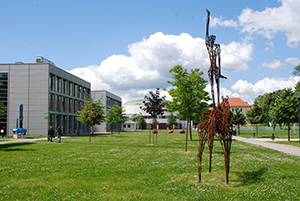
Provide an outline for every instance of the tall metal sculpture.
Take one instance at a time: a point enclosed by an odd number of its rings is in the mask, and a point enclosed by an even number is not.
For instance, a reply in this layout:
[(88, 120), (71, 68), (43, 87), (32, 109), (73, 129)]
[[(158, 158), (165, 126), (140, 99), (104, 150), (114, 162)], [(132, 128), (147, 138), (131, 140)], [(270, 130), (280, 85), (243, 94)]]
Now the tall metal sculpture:
[[(216, 135), (219, 139), (223, 150), (225, 161), (226, 182), (229, 183), (228, 177), (229, 171), (229, 160), (233, 129), (232, 124), (232, 115), (228, 101), (228, 97), (224, 98), (222, 96), (222, 101), (220, 104), (220, 97), (219, 82), (221, 78), (226, 79), (226, 77), (221, 75), (221, 69), (220, 44), (215, 44), (216, 36), (212, 35), (209, 36), (209, 26), (210, 12), (206, 9), (207, 13), (207, 17), (206, 34), (205, 41), (210, 60), (210, 67), (208, 71), (208, 76), (210, 81), (211, 87), (211, 91), (213, 106), (210, 110), (201, 113), (200, 124), (198, 128), (199, 135), (198, 162), (198, 166), (199, 182), (201, 182), (201, 178), (202, 156), (204, 148), (207, 140), (210, 152), (209, 167), (209, 172), (211, 172), (211, 165), (212, 151), (214, 139)], [(214, 79), (217, 86), (217, 107), (215, 101), (214, 86)]]

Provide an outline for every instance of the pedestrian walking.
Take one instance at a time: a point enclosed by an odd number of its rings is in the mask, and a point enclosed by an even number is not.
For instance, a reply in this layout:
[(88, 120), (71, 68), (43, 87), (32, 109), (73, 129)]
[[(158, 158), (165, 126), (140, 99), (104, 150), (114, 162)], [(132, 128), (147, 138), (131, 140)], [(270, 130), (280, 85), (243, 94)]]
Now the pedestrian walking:
[(58, 127), (56, 133), (59, 144), (61, 141), (61, 135), (62, 135), (60, 127)]
[(50, 128), (48, 132), (48, 141), (52, 141), (51, 142), (53, 141), (52, 138), (55, 137), (53, 128), (52, 127), (51, 125)]

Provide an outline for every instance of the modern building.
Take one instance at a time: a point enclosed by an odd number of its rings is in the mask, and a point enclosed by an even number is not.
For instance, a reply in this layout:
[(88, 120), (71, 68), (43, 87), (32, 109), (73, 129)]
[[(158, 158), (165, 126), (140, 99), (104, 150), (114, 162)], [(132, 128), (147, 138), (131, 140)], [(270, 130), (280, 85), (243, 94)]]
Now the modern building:
[(252, 105), (250, 105), (246, 102), (244, 101), (240, 98), (229, 98), (228, 100), (230, 107), (230, 109), (233, 113), (237, 107), (246, 117), (246, 112), (252, 108)]
[(27, 63), (19, 62), (8, 64), (0, 64), (0, 83), (4, 83), (0, 87), (0, 100), (3, 105), (7, 106), (7, 114), (0, 119), (0, 127), (6, 126), (6, 133), (9, 137), (13, 135), (12, 131), (16, 126), (16, 120), (19, 116), (19, 105), (23, 103), (23, 127), (28, 130), (28, 135), (35, 136), (46, 136), (50, 125), (55, 129), (60, 126), (64, 135), (89, 134), (89, 128), (83, 125), (76, 119), (77, 113), (81, 109), (88, 94), (90, 94), (91, 84), (88, 82), (59, 68), (52, 62), (42, 57), (36, 57), (36, 63)]
[[(148, 129), (151, 125), (152, 121), (152, 117), (147, 113), (141, 109), (139, 107), (144, 105), (143, 101), (145, 100), (133, 100), (135, 101), (130, 101), (124, 104), (124, 108), (126, 113), (127, 119), (127, 120), (123, 125), (123, 129), (127, 129), (134, 130), (139, 128), (136, 122), (131, 121), (130, 119), (132, 115), (141, 113), (145, 119), (147, 124), (143, 129)], [(159, 126), (158, 124), (157, 129), (167, 129), (167, 126), (168, 118), (171, 113), (170, 112), (166, 112), (162, 115), (159, 115), (157, 118), (158, 123), (159, 121)], [(183, 125), (186, 129), (186, 121), (180, 121), (178, 116), (178, 112), (175, 112), (174, 115), (175, 116), (177, 117), (177, 125), (174, 125), (174, 128), (177, 129), (182, 129)]]
[[(91, 97), (93, 97), (94, 101), (101, 99), (102, 99), (102, 103), (104, 107), (105, 105), (105, 115), (107, 111), (116, 105), (120, 107), (122, 106), (122, 98), (108, 91), (104, 90), (93, 90), (91, 93)], [(93, 131), (97, 133), (106, 132), (111, 132), (111, 129), (115, 132), (122, 130), (121, 126), (120, 124), (116, 124), (110, 125), (105, 122), (99, 125), (95, 125), (93, 129), (95, 130)]]

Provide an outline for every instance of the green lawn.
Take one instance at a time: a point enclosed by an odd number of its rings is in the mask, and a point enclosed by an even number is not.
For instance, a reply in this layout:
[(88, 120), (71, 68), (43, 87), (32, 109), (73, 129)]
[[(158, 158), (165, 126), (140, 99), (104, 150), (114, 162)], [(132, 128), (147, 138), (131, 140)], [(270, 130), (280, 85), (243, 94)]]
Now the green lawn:
[(23, 143), (15, 143), (0, 145), (0, 200), (295, 200), (300, 199), (300, 157), (292, 156), (275, 151), (236, 141), (232, 142), (231, 166), (228, 186), (225, 181), (224, 158), (219, 142), (215, 141), (213, 153), (212, 168), (212, 173), (208, 173), (208, 150), (206, 146), (203, 158), (202, 183), (198, 184), (197, 167), (197, 151), (198, 147), (197, 134), (194, 135), (194, 141), (188, 141), (188, 152), (184, 152), (185, 136), (176, 131), (172, 134), (168, 134), (167, 131), (158, 131), (158, 145), (148, 145), (148, 131), (141, 132), (124, 132), (119, 135), (96, 135), (90, 143), (88, 137), (82, 137), (64, 138), (59, 145), (56, 138), (53, 143), (42, 141)]

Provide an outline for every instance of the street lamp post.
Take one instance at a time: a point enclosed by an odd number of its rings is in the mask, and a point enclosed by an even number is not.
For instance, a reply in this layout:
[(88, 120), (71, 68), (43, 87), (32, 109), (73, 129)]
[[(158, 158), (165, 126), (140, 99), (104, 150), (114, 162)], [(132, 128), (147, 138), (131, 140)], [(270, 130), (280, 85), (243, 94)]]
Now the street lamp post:
[(298, 122), (299, 126), (298, 124), (299, 128), (299, 146), (300, 144), (300, 92), (298, 92), (300, 91), (296, 92), (298, 100)]

